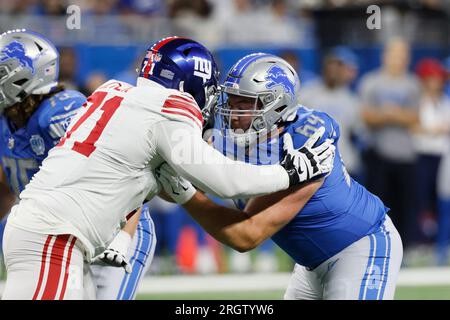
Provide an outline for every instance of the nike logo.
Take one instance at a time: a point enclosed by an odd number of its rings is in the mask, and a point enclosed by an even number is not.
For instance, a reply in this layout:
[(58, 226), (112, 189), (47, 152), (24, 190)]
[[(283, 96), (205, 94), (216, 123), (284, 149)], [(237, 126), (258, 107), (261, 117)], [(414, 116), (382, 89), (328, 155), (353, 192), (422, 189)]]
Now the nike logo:
[(66, 106), (64, 108), (65, 111), (69, 111), (73, 106), (75, 103), (75, 101), (73, 101), (73, 102)]
[(174, 190), (173, 186), (171, 186), (172, 192), (172, 193), (176, 195), (181, 195), (179, 193)]
[(188, 188), (183, 186), (184, 185), (181, 185), (183, 190), (186, 191), (188, 190)]

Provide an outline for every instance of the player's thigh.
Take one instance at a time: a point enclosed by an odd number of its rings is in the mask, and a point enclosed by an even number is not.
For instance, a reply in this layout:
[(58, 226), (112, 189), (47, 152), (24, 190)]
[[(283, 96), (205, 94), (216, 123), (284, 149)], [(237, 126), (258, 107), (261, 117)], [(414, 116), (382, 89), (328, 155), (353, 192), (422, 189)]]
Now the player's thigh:
[(133, 271), (128, 274), (121, 268), (106, 266), (101, 266), (95, 265), (91, 266), (97, 286), (97, 299), (104, 300), (131, 300), (135, 298), (136, 292), (140, 282), (146, 273), (153, 259), (156, 243), (156, 237), (154, 225), (152, 220), (147, 214), (144, 207), (136, 232), (133, 238), (132, 244), (129, 249), (127, 254), (127, 258)]
[(296, 264), (295, 265), (294, 270), (291, 276), (289, 283), (284, 295), (284, 300), (318, 300), (322, 299), (322, 290), (320, 284), (319, 279), (314, 271), (310, 271), (306, 269), (306, 267)]
[(47, 300), (60, 299), (83, 299), (83, 279), (82, 275), (83, 255), (78, 246), (76, 238), (70, 235), (45, 235), (26, 231), (7, 225), (4, 238), (4, 251), (7, 276), (3, 299), (43, 299)]
[(327, 271), (324, 275), (323, 281), (324, 285), (324, 299), (333, 300), (349, 299), (354, 300), (372, 300), (393, 299), (398, 275), (402, 259), (403, 251), (400, 236), (388, 216), (380, 231), (365, 237), (359, 240), (345, 249), (328, 261)]
[(93, 272), (91, 269), (91, 265), (87, 263), (84, 264), (83, 273), (83, 288), (84, 290), (83, 295), (83, 299), (86, 300), (96, 300), (97, 298), (97, 285), (95, 281)]

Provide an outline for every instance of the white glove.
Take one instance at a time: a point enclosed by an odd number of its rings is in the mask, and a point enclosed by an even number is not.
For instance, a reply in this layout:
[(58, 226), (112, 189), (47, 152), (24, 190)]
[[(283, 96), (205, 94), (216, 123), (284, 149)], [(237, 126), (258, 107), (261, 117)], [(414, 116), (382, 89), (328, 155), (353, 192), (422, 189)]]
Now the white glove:
[(311, 136), (299, 150), (294, 149), (292, 138), (288, 132), (284, 136), (284, 144), (283, 146), (284, 156), (280, 164), (285, 168), (288, 173), (290, 182), (290, 186), (297, 185), (331, 172), (333, 165), (335, 153), (335, 146), (332, 144), (334, 140), (332, 139), (328, 139), (318, 146), (314, 148), (315, 143), (319, 141), (325, 132), (325, 128), (321, 127)]
[(155, 170), (156, 176), (159, 182), (162, 186), (165, 192), (174, 199), (176, 203), (181, 204), (181, 205), (187, 202), (193, 197), (197, 190), (195, 189), (189, 181), (180, 176), (166, 163), (165, 163)]
[(121, 230), (116, 236), (106, 250), (102, 253), (93, 259), (93, 264), (107, 265), (117, 267), (123, 267), (126, 273), (131, 273), (132, 269), (129, 263), (126, 258), (129, 246), (132, 240), (131, 236), (125, 231)]

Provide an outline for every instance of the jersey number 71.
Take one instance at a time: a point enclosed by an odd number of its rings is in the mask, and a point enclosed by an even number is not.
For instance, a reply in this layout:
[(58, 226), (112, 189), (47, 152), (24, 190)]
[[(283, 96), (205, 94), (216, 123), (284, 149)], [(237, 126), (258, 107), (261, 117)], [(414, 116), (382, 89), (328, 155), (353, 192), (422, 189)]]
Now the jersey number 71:
[(65, 143), (78, 128), (101, 106), (102, 114), (84, 141), (75, 141), (72, 150), (73, 150), (87, 157), (88, 157), (96, 150), (95, 144), (100, 137), (105, 127), (120, 105), (124, 97), (116, 96), (103, 102), (108, 92), (99, 91), (90, 96), (83, 107), (88, 107), (88, 109), (78, 120), (60, 141), (56, 146), (63, 146)]

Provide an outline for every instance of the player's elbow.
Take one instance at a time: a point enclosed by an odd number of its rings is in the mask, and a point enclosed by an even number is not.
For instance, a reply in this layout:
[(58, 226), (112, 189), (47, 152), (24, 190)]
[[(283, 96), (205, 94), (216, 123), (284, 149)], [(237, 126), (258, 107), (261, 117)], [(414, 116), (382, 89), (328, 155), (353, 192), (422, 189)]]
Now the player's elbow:
[(246, 232), (241, 232), (243, 233), (239, 237), (235, 237), (231, 242), (230, 244), (233, 249), (241, 253), (247, 252), (256, 248), (263, 240), (261, 237), (260, 232), (254, 232), (248, 231)]
[(256, 248), (257, 246), (258, 245), (253, 242), (242, 242), (238, 243), (234, 243), (229, 246), (233, 247), (231, 248), (241, 253), (244, 253), (252, 250)]

